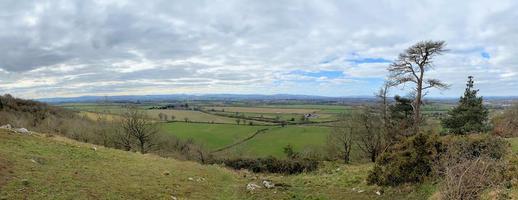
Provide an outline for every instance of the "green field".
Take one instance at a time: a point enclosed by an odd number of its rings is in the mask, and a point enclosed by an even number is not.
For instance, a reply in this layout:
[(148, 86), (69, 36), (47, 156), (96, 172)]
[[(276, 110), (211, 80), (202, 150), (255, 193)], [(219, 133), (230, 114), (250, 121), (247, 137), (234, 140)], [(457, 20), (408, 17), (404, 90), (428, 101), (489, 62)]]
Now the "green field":
[(164, 131), (183, 139), (193, 138), (195, 142), (198, 142), (210, 150), (214, 150), (240, 141), (250, 136), (259, 130), (267, 128), (268, 130), (241, 144), (225, 151), (234, 155), (238, 155), (254, 157), (264, 157), (269, 156), (284, 157), (283, 148), (289, 144), (297, 151), (302, 151), (310, 148), (318, 151), (322, 151), (329, 133), (329, 128), (312, 126), (287, 126), (283, 128), (278, 126), (252, 126), (242, 125), (220, 124), (212, 124), (190, 123), (175, 122), (163, 124)]
[(253, 134), (258, 130), (259, 130), (265, 127), (261, 126), (252, 126), (228, 124), (215, 124), (193, 123), (176, 122), (172, 123), (164, 123), (162, 126), (163, 130), (167, 133), (175, 135), (179, 138), (184, 139), (192, 138), (196, 142), (211, 150), (223, 147), (232, 144), (241, 140)]
[(253, 139), (243, 144), (236, 149), (246, 155), (252, 155), (262, 157), (269, 156), (284, 157), (283, 148), (284, 147), (289, 144), (293, 147), (295, 151), (300, 151), (312, 149), (322, 152), (323, 148), (326, 143), (327, 136), (329, 133), (329, 128), (324, 127), (306, 126), (288, 126), (283, 128), (279, 127), (272, 128), (264, 133), (260, 134)]

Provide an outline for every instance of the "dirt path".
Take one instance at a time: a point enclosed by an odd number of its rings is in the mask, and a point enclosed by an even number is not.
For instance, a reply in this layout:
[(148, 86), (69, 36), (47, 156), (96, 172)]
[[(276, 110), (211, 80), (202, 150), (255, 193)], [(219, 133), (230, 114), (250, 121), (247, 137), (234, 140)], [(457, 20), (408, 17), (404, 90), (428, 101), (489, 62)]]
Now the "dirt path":
[(215, 153), (223, 151), (231, 148), (241, 144), (252, 139), (257, 136), (257, 135), (262, 133), (270, 129), (268, 128), (264, 128), (266, 129), (261, 129), (255, 132), (255, 133), (248, 137), (242, 140), (232, 144), (215, 150), (210, 153)]

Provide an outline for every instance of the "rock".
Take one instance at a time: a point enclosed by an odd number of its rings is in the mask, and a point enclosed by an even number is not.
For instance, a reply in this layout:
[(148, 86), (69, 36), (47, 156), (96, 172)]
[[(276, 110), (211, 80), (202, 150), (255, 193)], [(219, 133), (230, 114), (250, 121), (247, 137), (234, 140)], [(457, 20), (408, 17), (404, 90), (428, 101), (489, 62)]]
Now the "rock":
[(264, 187), (268, 189), (274, 188), (275, 186), (276, 185), (272, 182), (268, 180), (263, 180), (263, 182), (262, 182)]
[(197, 178), (196, 181), (198, 182), (202, 182), (206, 180), (205, 178), (201, 177), (202, 178)]
[(262, 187), (254, 183), (248, 183), (246, 187), (247, 190), (249, 191), (253, 191), (260, 188)]
[(0, 128), (5, 129), (10, 129), (13, 127), (9, 124), (4, 125), (0, 126)]
[(169, 176), (170, 174), (170, 172), (168, 171), (164, 171), (162, 174), (165, 176)]
[(381, 196), (382, 192), (380, 191), (376, 191), (375, 193), (379, 196)]
[(30, 134), (30, 131), (25, 128), (18, 128), (14, 130), (16, 132), (20, 134)]
[(188, 179), (189, 181), (193, 181), (195, 180), (191, 177), (189, 177)]
[(363, 191), (365, 190), (359, 190), (356, 192), (361, 193), (365, 192)]
[(174, 200), (178, 200), (178, 198), (172, 195), (171, 194), (171, 199)]
[(97, 147), (95, 146), (91, 147), (92, 150), (97, 151)]

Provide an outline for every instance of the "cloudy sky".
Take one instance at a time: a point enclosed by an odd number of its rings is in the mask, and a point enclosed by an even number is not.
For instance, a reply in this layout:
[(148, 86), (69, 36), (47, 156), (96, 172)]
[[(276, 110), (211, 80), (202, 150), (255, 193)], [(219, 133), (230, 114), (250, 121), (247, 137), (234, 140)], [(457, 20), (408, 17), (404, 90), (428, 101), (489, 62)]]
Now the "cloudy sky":
[[(258, 0), (254, 1), (212, 0), (203, 1), (191, 0), (138, 1), (106, 0), (91, 1), (81, 0), (54, 1), (36, 0), (0, 0), (0, 93), (8, 93), (27, 98), (92, 95), (161, 94), (185, 93), (192, 94), (227, 93), (250, 94), (275, 94), (280, 93), (337, 96), (372, 95), (387, 76), (386, 67), (407, 47), (420, 40), (446, 40), (450, 52), (436, 59), (435, 69), (429, 73), (429, 77), (440, 78), (453, 86), (448, 91), (432, 91), (430, 96), (458, 96), (462, 93), (467, 75), (474, 75), (481, 94), (486, 96), (505, 95), (518, 95), (518, 0), (479, 1), (415, 0), (401, 1), (330, 0), (298, 1)], [(406, 93), (400, 89), (393, 93)]]

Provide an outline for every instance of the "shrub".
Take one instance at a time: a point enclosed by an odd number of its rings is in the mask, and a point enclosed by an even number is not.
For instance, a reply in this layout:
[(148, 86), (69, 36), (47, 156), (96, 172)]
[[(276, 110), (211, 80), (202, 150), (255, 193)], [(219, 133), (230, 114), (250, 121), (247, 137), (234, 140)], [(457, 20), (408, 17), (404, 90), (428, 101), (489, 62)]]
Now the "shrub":
[(406, 183), (414, 183), (421, 182), (426, 178), (432, 176), (433, 170), (433, 163), (437, 161), (438, 155), (441, 150), (441, 144), (437, 135), (423, 134), (418, 134), (418, 135), (410, 137), (393, 146), (387, 151), (380, 156), (376, 162), (375, 166), (368, 176), (367, 180), (369, 184), (394, 186)]
[(245, 158), (229, 159), (222, 161), (226, 166), (235, 169), (246, 169), (252, 171), (256, 173), (265, 172), (272, 173), (295, 174), (306, 172), (315, 171), (318, 167), (318, 162), (314, 160), (307, 159), (293, 160), (282, 160), (272, 157), (265, 158), (258, 158), (254, 159), (250, 158)]
[(504, 178), (504, 172), (506, 169), (504, 162), (486, 157), (480, 157), (476, 159), (460, 159), (460, 160), (453, 158), (444, 168), (444, 179), (441, 183), (439, 189), (441, 198), (444, 199), (460, 200), (465, 199), (478, 199), (483, 192), (488, 188), (498, 186)]
[(493, 130), (493, 134), (498, 135), (504, 137), (517, 137), (518, 135), (518, 104), (516, 104), (511, 107), (505, 110), (502, 114), (495, 116), (492, 120)]
[(459, 159), (470, 159), (472, 160), (481, 157), (487, 157), (491, 159), (499, 160), (505, 157), (508, 152), (509, 148), (509, 143), (505, 140), (501, 138), (495, 137), (488, 134), (477, 134), (479, 135), (459, 136), (446, 136), (441, 138), (441, 142), (444, 147), (441, 157), (448, 156), (453, 156)]
[[(393, 146), (380, 156), (368, 177), (368, 183), (373, 184), (394, 186), (406, 183), (419, 183), (425, 180), (446, 176), (451, 176), (456, 177), (456, 171), (451, 168), (467, 169), (465, 167), (471, 165), (482, 165), (490, 160), (499, 161), (503, 160), (507, 153), (509, 145), (504, 139), (493, 137), (487, 134), (479, 135), (456, 136), (452, 135), (443, 137), (440, 137), (434, 134), (419, 134), (408, 138)], [(473, 161), (483, 159), (477, 163)], [(446, 173), (449, 169), (451, 171)]]
[(440, 155), (440, 161), (436, 164), (435, 168), (437, 172), (443, 179), (440, 185), (440, 195), (445, 199), (477, 199), (487, 189), (493, 187), (502, 185), (505, 178), (507, 176), (505, 172), (510, 170), (506, 164), (505, 158), (508, 151), (508, 143), (502, 139), (485, 134), (483, 135), (474, 135), (462, 137), (446, 137), (442, 138), (445, 149)]

